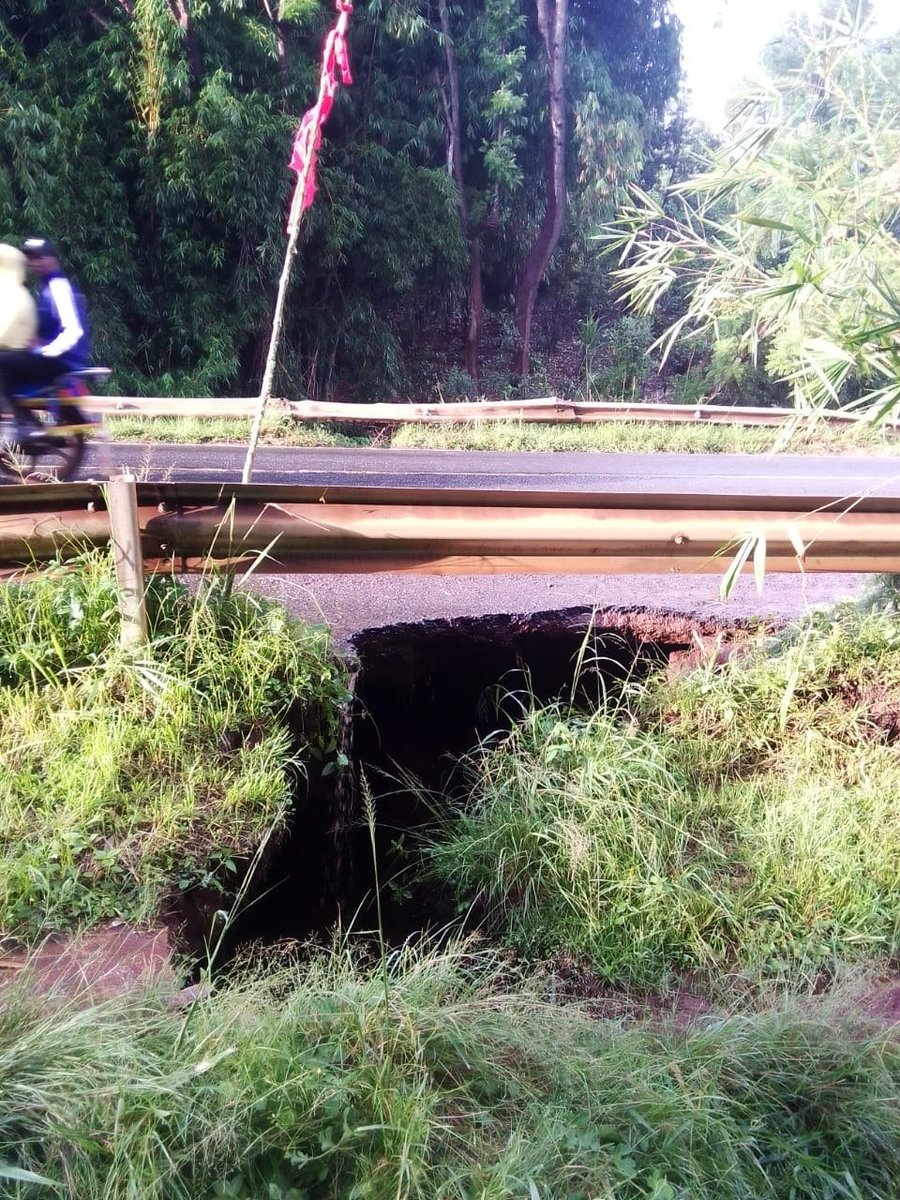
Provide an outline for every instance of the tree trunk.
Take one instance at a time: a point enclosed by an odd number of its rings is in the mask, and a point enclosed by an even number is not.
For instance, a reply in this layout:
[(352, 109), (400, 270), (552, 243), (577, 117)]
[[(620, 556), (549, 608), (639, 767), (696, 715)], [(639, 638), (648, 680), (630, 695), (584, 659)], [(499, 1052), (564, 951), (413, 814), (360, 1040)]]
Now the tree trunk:
[(190, 11), (189, 0), (169, 0), (169, 6), (176, 20), (184, 35), (185, 45), (191, 79), (192, 90), (198, 89), (203, 78), (202, 62)]
[(110, 22), (103, 17), (92, 7), (88, 7), (87, 11), (87, 15), (99, 25), (104, 32), (108, 32), (111, 27)]
[(480, 378), (480, 343), (483, 320), (483, 305), (481, 237), (476, 231), (469, 240), (470, 262), (468, 307), (468, 318), (466, 338), (466, 371), (477, 384)]
[(521, 376), (527, 375), (530, 365), (532, 316), (538, 288), (562, 233), (566, 212), (566, 119), (565, 72), (566, 34), (568, 0), (536, 0), (538, 27), (546, 50), (549, 78), (549, 160), (547, 183), (547, 200), (545, 214), (535, 241), (520, 270), (516, 285), (515, 310), (516, 348), (513, 369)]
[(471, 228), (470, 216), (465, 191), (462, 157), (462, 128), (459, 69), (457, 57), (451, 34), (450, 21), (446, 0), (441, 0), (439, 7), (441, 28), (444, 39), (450, 97), (445, 106), (449, 142), (448, 165), (456, 187), (461, 229), (469, 251), (469, 282), (466, 331), (466, 371), (477, 384), (480, 374), (480, 343), (483, 318), (483, 300), (480, 234)]
[(278, 7), (273, 8), (269, 0), (263, 0), (263, 7), (273, 27), (276, 39), (276, 46), (282, 89), (281, 107), (283, 111), (286, 105), (286, 95), (290, 81), (289, 59), (287, 45), (284, 34), (284, 25), (278, 16)]

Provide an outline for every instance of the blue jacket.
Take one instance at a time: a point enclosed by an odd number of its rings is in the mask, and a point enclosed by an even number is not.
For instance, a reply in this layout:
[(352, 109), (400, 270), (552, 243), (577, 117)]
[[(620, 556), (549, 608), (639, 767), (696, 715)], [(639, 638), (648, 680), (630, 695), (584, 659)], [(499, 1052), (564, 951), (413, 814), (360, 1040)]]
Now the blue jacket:
[(64, 370), (75, 370), (88, 366), (90, 361), (89, 329), (84, 298), (63, 273), (58, 271), (42, 279), (37, 301), (39, 353), (46, 357), (57, 359)]

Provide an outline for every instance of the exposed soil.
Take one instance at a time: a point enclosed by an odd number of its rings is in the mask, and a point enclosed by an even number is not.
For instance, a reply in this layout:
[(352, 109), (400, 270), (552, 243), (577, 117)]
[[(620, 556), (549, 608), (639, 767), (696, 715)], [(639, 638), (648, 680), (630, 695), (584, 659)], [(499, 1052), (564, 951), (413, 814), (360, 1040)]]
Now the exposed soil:
[(859, 1016), (873, 1020), (879, 1024), (892, 1026), (900, 1023), (900, 981), (891, 980), (879, 983), (858, 997), (853, 1009)]
[[(721, 1019), (724, 1014), (698, 988), (693, 989), (689, 978), (665, 996), (612, 987), (591, 970), (565, 955), (559, 955), (550, 965), (550, 999), (559, 1003), (577, 1004), (596, 1018), (648, 1025), (664, 1024), (685, 1030), (699, 1021)], [(860, 982), (857, 986), (838, 986), (836, 994), (832, 993), (832, 984), (823, 978), (823, 987), (816, 994), (814, 1003), (833, 1001), (835, 1018), (849, 1018), (853, 1024), (892, 1027), (900, 1024), (900, 979), (894, 975)]]
[(112, 997), (137, 987), (156, 986), (164, 993), (175, 994), (177, 987), (168, 933), (165, 929), (136, 930), (123, 923), (112, 923), (76, 937), (48, 939), (30, 955), (20, 949), (0, 951), (0, 987), (21, 983), (43, 996), (54, 992), (66, 995), (76, 994), (91, 1003)]
[(864, 711), (873, 733), (878, 739), (891, 743), (895, 742), (900, 734), (900, 694), (897, 689), (876, 681), (872, 681), (861, 685), (854, 683), (845, 683), (835, 688), (835, 693), (847, 709), (860, 709)]
[(665, 997), (613, 987), (603, 981), (598, 975), (566, 955), (560, 955), (550, 964), (551, 976), (551, 1000), (560, 1003), (577, 1003), (598, 1019), (648, 1023), (663, 1022), (681, 1027), (687, 1026), (702, 1018), (714, 1016), (714, 1008), (708, 999), (691, 991), (687, 986), (675, 990)]

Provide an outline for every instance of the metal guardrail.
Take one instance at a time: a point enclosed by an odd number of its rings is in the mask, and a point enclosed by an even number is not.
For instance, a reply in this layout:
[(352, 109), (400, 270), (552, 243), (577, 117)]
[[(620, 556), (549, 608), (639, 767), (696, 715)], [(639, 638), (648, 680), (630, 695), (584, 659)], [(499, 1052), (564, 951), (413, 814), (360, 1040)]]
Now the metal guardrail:
[[(368, 425), (409, 423), (440, 424), (507, 421), (516, 422), (589, 424), (615, 421), (722, 424), (779, 427), (791, 422), (848, 426), (864, 424), (864, 418), (838, 410), (805, 415), (793, 409), (741, 406), (603, 402), (578, 403), (552, 397), (515, 401), (464, 402), (441, 404), (369, 403), (354, 404), (280, 400), (272, 402), (272, 411), (298, 421)], [(82, 406), (93, 413), (147, 417), (191, 417), (203, 419), (252, 419), (258, 400), (251, 398), (227, 399), (109, 397), (86, 398)], [(891, 422), (881, 427), (893, 433), (900, 429), (900, 422)]]
[[(721, 573), (731, 566), (734, 547), (752, 534), (764, 545), (767, 572), (900, 572), (900, 498), (823, 496), (819, 498), (541, 491), (195, 483), (139, 483), (130, 487), (140, 545), (128, 552), (153, 570), (196, 573), (218, 565), (274, 573), (337, 573), (402, 572), (426, 574), (605, 573)], [(109, 489), (98, 484), (28, 484), (0, 489), (0, 567), (20, 570), (110, 543)]]

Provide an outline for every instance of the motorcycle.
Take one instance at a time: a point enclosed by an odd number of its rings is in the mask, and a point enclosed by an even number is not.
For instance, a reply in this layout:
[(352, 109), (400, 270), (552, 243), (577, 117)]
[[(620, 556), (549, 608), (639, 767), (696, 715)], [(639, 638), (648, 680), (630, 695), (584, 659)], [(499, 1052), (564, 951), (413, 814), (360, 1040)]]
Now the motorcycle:
[(23, 439), (18, 437), (12, 413), (4, 413), (0, 421), (0, 484), (65, 481), (74, 479), (84, 458), (88, 442), (102, 427), (79, 410), (78, 401), (90, 394), (89, 383), (99, 383), (109, 378), (112, 372), (107, 367), (90, 367), (64, 373), (46, 385), (16, 391), (15, 399), (21, 410), (27, 410), (29, 425), (34, 426)]

